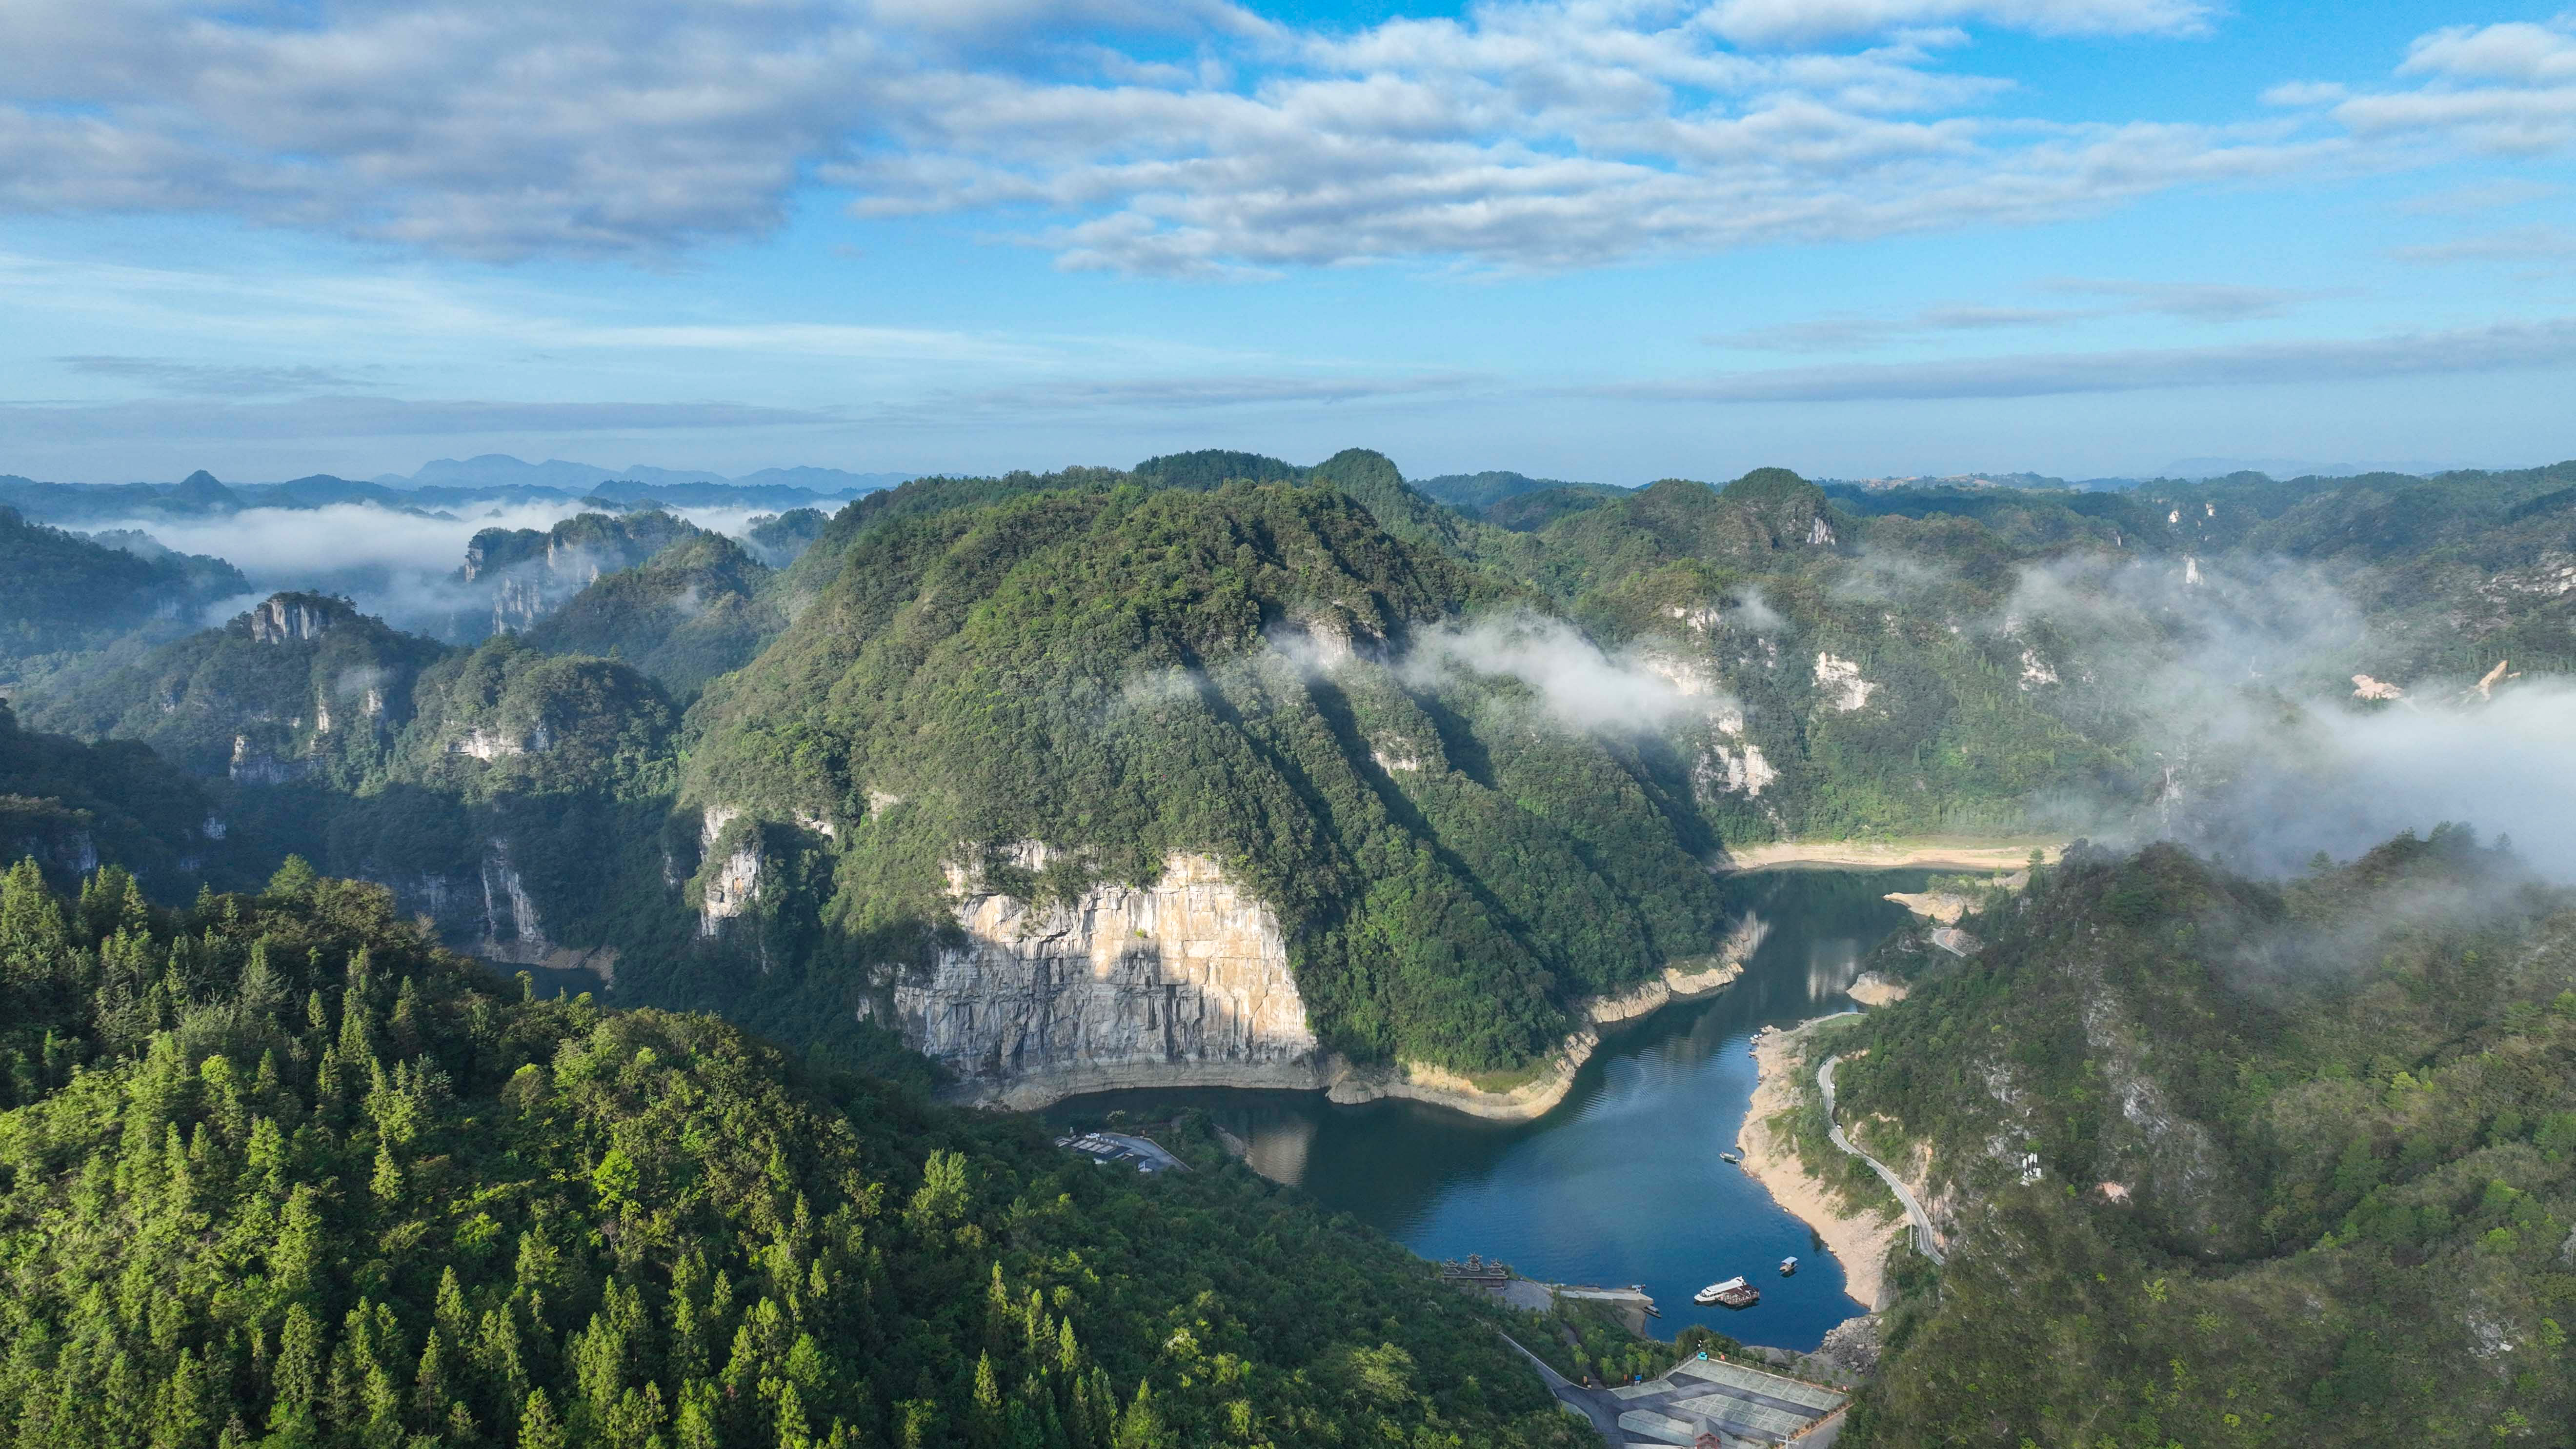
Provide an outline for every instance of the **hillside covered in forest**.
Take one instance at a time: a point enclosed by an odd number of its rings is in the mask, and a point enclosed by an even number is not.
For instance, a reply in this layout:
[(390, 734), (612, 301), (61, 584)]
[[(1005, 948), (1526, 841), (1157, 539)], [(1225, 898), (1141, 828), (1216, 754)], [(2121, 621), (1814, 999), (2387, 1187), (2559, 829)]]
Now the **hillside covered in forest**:
[(257, 895), (205, 896), (183, 910), (154, 907), (113, 867), (59, 897), (26, 865), (0, 882), (0, 1247), (11, 1281), (0, 1301), (0, 1409), (20, 1445), (204, 1449), (235, 1444), (779, 1445), (1074, 1449), (1377, 1442), (1577, 1446), (1588, 1431), (1558, 1412), (1484, 1309), (1436, 1283), (1427, 1264), (1196, 1147), (1193, 1170), (1138, 1179), (1054, 1148), (1030, 1123), (933, 1109), (879, 1082), (816, 1070), (709, 1017), (597, 1009), (589, 998), (540, 1000), (427, 942), (377, 887), (316, 877), (297, 860)]
[[(1031, 1037), (1041, 1021), (1111, 1023), (1146, 1051), (1150, 963), (1112, 1000), (1051, 999), (1022, 1027), (994, 1023), (988, 973), (1026, 969), (1002, 936), (960, 930), (961, 909), (1041, 913), (1220, 889), (1228, 966), (1206, 982), (1207, 1051), (1416, 1063), (1498, 1087), (1543, 1069), (1591, 1007), (1721, 951), (1728, 931), (1707, 871), (1731, 850), (1783, 840), (2153, 832), (2297, 860), (2311, 844), (2263, 837), (2231, 800), (2300, 799), (2354, 840), (2392, 829), (2338, 742), (2495, 672), (2499, 647), (2526, 678), (2561, 666), (2566, 603), (2551, 581), (2576, 563), (2566, 471), (2149, 486), (2128, 494), (1992, 488), (1825, 489), (1782, 470), (1625, 490), (1489, 473), (1415, 489), (1383, 455), (1352, 449), (1311, 466), (1221, 450), (1151, 458), (1133, 468), (920, 479), (820, 513), (754, 519), (740, 542), (650, 507), (477, 535), (455, 576), (493, 640), (469, 651), (396, 631), (329, 596), (285, 594), (196, 636), (93, 655), (18, 699), (29, 727), (147, 744), (194, 776), (221, 841), (130, 860), (163, 898), (252, 881), (290, 851), (387, 886), (457, 947), (508, 963), (587, 971), (622, 1002), (718, 1008), (766, 1032), (884, 1065), (901, 1041), (960, 1071), (1002, 1079), (1102, 1047)], [(1208, 959), (1205, 935), (1152, 947)]]
[(2085, 850), (1965, 923), (1986, 946), (1967, 962), (1894, 944), (1874, 964), (1915, 977), (1911, 997), (1835, 1032), (1842, 1120), (1874, 1155), (1911, 1168), (1949, 1243), (1938, 1274), (1909, 1254), (1880, 1379), (1858, 1409), (1848, 1443), (2365, 1446), (2552, 1442), (2576, 1407), (2566, 1328), (2576, 1322), (2576, 896), (2461, 828), (2442, 828), (2276, 884), (2236, 878), (2166, 845), (2126, 857)]

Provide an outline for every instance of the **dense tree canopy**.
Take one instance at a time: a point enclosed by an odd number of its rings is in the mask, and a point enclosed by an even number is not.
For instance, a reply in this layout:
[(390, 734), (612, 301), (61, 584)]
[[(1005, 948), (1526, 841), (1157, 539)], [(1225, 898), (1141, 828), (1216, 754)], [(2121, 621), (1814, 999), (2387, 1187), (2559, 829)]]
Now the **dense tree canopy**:
[(0, 879), (0, 1252), (10, 1290), (0, 1297), (0, 1410), (20, 1445), (614, 1445), (1117, 1446), (1401, 1443), (1574, 1445), (1580, 1437), (1473, 1304), (1400, 1249), (1198, 1149), (1195, 1171), (1139, 1181), (1051, 1147), (1028, 1123), (935, 1110), (867, 1080), (813, 1073), (713, 1019), (534, 999), (425, 942), (375, 887), (320, 878), (294, 860), (260, 896), (206, 896), (185, 912), (157, 911), (113, 868), (58, 898), (27, 865)]

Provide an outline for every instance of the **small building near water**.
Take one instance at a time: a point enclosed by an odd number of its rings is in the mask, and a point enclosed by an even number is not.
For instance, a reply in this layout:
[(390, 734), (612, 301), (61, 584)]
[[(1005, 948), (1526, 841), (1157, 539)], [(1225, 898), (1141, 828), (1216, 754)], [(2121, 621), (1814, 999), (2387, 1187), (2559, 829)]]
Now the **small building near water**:
[(1186, 1164), (1149, 1138), (1120, 1133), (1100, 1131), (1078, 1134), (1057, 1139), (1056, 1146), (1088, 1156), (1103, 1166), (1124, 1166), (1145, 1174), (1188, 1170)]

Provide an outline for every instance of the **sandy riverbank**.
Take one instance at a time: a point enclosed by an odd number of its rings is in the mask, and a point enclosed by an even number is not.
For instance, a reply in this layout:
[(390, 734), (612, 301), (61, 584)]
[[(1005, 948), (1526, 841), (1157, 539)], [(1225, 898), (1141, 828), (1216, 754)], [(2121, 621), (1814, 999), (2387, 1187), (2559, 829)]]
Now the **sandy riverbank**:
[(1756, 1042), (1759, 1079), (1740, 1138), (1745, 1170), (1759, 1180), (1781, 1206), (1813, 1227), (1843, 1267), (1849, 1296), (1869, 1310), (1881, 1307), (1885, 1258), (1905, 1227), (1904, 1215), (1893, 1208), (1850, 1212), (1834, 1189), (1806, 1171), (1791, 1140), (1770, 1128), (1770, 1118), (1803, 1107), (1814, 1110), (1813, 1064), (1806, 1051), (1815, 1021), (1791, 1031), (1766, 1033)]
[(2044, 860), (2052, 863), (2062, 854), (2063, 842), (2033, 838), (2005, 840), (1929, 838), (1891, 841), (1795, 841), (1737, 847), (1726, 850), (1719, 869), (1727, 874), (1787, 867), (1825, 867), (1881, 870), (1917, 868), (1967, 872), (2006, 869), (2027, 865), (2031, 850), (2041, 850)]

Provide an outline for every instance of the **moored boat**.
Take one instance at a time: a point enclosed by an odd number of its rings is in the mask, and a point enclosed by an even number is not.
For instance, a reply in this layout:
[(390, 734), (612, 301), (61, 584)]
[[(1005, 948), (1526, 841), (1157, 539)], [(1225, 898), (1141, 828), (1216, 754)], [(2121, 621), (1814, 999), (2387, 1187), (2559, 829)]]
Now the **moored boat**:
[(1759, 1301), (1759, 1292), (1750, 1286), (1742, 1275), (1707, 1286), (1694, 1295), (1694, 1301), (1703, 1305), (1716, 1304), (1738, 1309), (1751, 1306)]
[(1796, 1271), (1798, 1259), (1793, 1255), (1784, 1258), (1780, 1264), (1779, 1271), (1782, 1276), (1790, 1276)]

